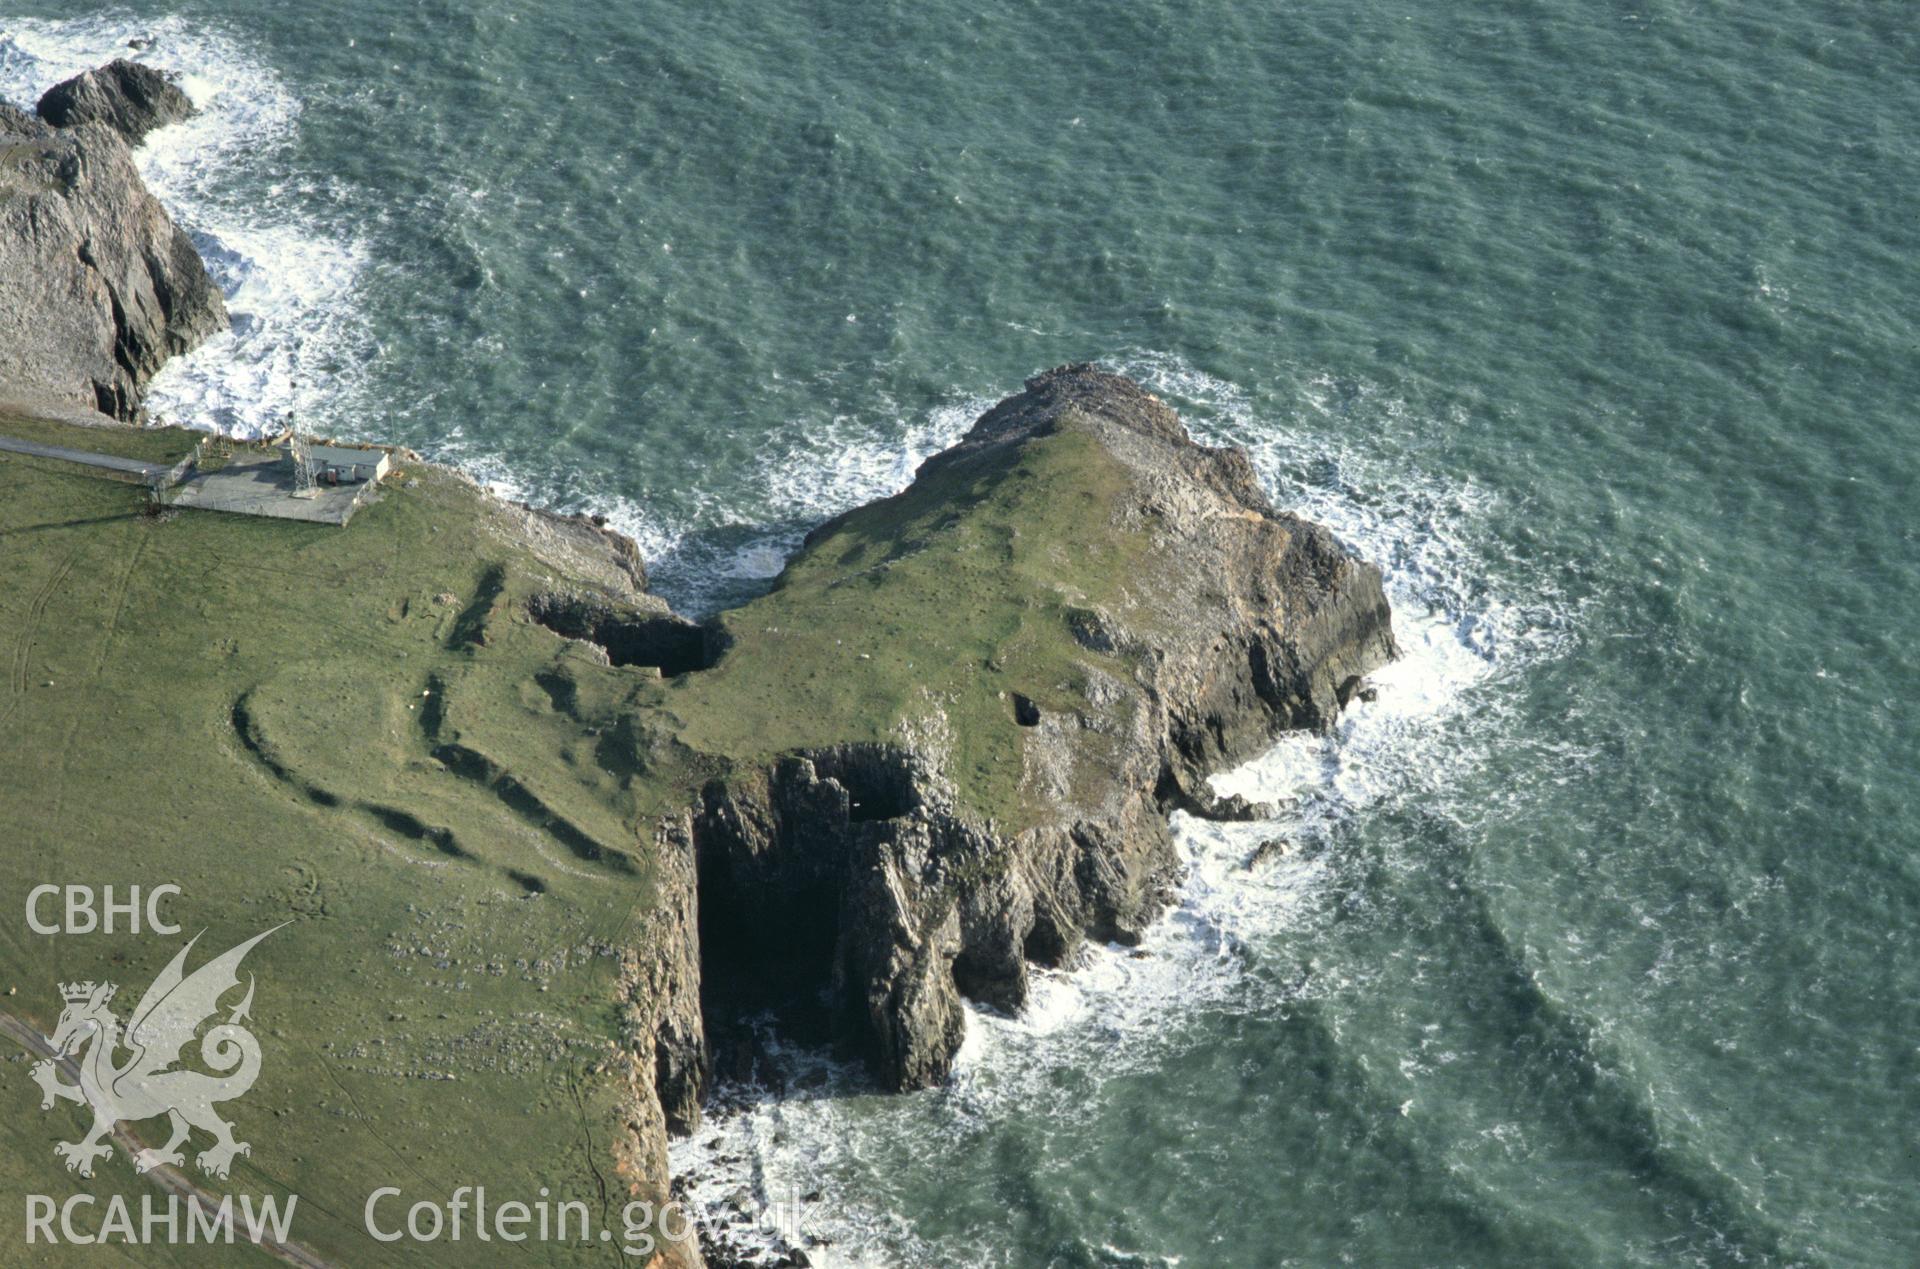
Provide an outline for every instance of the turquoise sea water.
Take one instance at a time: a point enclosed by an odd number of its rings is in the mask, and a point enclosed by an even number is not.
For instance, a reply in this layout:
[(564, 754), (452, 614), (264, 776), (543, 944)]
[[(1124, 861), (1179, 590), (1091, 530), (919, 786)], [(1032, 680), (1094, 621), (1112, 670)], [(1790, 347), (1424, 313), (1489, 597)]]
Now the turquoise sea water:
[[(1046, 982), (1030, 1017), (975, 1016), (954, 1087), (901, 1099), (866, 1095), (845, 1072), (796, 1053), (788, 1092), (721, 1115), (676, 1161), (723, 1189), (822, 1192), (809, 1217), (833, 1263), (1105, 1266), (1782, 1264), (1903, 1266), (1920, 1262), (1920, 735), (1920, 540), (1920, 20), (1906, 4), (1226, 2), (622, 4), (227, 0), (111, 7), (9, 1), (0, 20), (0, 91), (20, 99), (145, 37), (144, 59), (184, 73), (204, 116), (157, 136), (142, 161), (234, 295), (237, 332), (168, 371), (154, 405), (176, 419), (257, 431), (294, 407), (318, 430), (403, 441), (543, 502), (605, 511), (640, 539), (669, 598), (700, 611), (753, 592), (811, 522), (905, 483), (916, 463), (1036, 368), (1093, 357), (1146, 378), (1206, 437), (1249, 445), (1279, 502), (1323, 518), (1387, 568), (1408, 656), (1335, 738), (1289, 741), (1230, 781), (1293, 800), (1280, 827), (1182, 829), (1192, 879), (1140, 959), (1109, 952)], [(1280, 832), (1301, 848), (1273, 867), (1243, 869), (1254, 842)]]

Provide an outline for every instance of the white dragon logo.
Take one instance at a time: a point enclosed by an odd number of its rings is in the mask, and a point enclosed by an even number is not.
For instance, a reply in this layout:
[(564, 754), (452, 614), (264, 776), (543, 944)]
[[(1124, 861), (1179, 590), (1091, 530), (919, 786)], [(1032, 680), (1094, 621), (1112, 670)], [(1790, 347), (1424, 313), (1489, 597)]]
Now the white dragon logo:
[[(59, 1099), (90, 1105), (96, 1118), (82, 1140), (54, 1146), (69, 1170), (91, 1178), (95, 1160), (113, 1152), (106, 1140), (118, 1123), (168, 1114), (172, 1136), (162, 1148), (140, 1150), (133, 1161), (138, 1172), (184, 1162), (179, 1148), (195, 1126), (215, 1136), (215, 1145), (196, 1156), (199, 1169), (226, 1180), (234, 1157), (250, 1153), (249, 1144), (234, 1140), (231, 1126), (214, 1111), (215, 1103), (238, 1098), (252, 1086), (261, 1070), (259, 1041), (240, 1022), (247, 1017), (255, 990), (249, 974), (246, 994), (223, 1023), (210, 1029), (201, 1040), (200, 1057), (217, 1075), (175, 1068), (183, 1048), (204, 1021), (216, 1013), (220, 997), (240, 984), (236, 970), (249, 950), (281, 926), (276, 926), (230, 949), (187, 976), (182, 967), (198, 935), (181, 948), (144, 994), (123, 1034), (108, 1004), (118, 987), (111, 983), (73, 983), (60, 986), (67, 1004), (49, 1041), (55, 1057), (36, 1062), (30, 1074), (43, 1091), (42, 1111)], [(77, 1060), (79, 1083), (63, 1081), (59, 1065), (91, 1040), (91, 1048)], [(123, 1046), (132, 1056), (116, 1067), (114, 1055)]]

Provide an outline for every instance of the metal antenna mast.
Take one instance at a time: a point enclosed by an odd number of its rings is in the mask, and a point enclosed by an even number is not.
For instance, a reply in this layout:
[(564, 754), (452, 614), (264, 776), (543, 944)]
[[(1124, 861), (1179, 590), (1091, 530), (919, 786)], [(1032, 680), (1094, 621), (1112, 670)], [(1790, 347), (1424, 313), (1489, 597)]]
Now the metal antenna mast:
[(314, 477), (309, 439), (301, 429), (294, 411), (290, 409), (287, 416), (289, 425), (289, 452), (294, 468), (295, 487), (293, 496), (303, 498), (316, 497), (319, 491)]

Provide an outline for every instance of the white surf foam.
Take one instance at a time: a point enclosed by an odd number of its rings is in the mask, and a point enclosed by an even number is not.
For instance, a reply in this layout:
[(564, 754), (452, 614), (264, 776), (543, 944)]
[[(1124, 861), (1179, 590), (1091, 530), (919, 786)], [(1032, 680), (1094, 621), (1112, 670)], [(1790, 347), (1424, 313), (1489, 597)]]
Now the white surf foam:
[(134, 156), (147, 184), (194, 240), (227, 299), (233, 327), (186, 356), (173, 358), (149, 387), (145, 404), (156, 419), (243, 437), (276, 432), (292, 410), (317, 431), (350, 434), (353, 425), (342, 407), (368, 359), (370, 340), (355, 303), (355, 291), (368, 257), (363, 242), (328, 230), (323, 212), (338, 193), (303, 175), (287, 160), (301, 105), (276, 72), (243, 40), (225, 31), (172, 16), (149, 20), (113, 13), (74, 19), (0, 19), (0, 97), (30, 109), (47, 87), (120, 56), (177, 74), (198, 115), (152, 134)]
[[(588, 495), (582, 509), (605, 516), (611, 526), (635, 539), (648, 563), (655, 588), (681, 611), (696, 615), (708, 613), (741, 583), (769, 580), (779, 573), (808, 530), (829, 517), (905, 489), (922, 461), (956, 442), (991, 400), (961, 397), (914, 416), (882, 397), (870, 412), (787, 426), (755, 457), (746, 487), (754, 491), (751, 502), (706, 501), (681, 523), (666, 524), (655, 512), (627, 498)], [(523, 493), (502, 462), (483, 453), (467, 454), (455, 443), (457, 458), (504, 492)], [(726, 545), (709, 549), (697, 545), (716, 530), (725, 531)]]
[[(1029, 1123), (1084, 1113), (1087, 1086), (1162, 1060), (1187, 1020), (1206, 1010), (1271, 1009), (1292, 997), (1355, 986), (1282, 968), (1266, 954), (1276, 935), (1292, 929), (1300, 939), (1328, 912), (1344, 858), (1332, 844), (1356, 818), (1410, 796), (1428, 797), (1475, 764), (1499, 728), (1502, 682), (1569, 643), (1578, 624), (1542, 575), (1498, 584), (1488, 576), (1491, 547), (1476, 536), (1493, 505), (1488, 493), (1344, 448), (1326, 416), (1356, 407), (1390, 413), (1405, 407), (1352, 386), (1308, 379), (1289, 418), (1258, 418), (1243, 392), (1172, 357), (1144, 352), (1123, 358), (1119, 366), (1176, 405), (1200, 440), (1246, 445), (1276, 502), (1320, 521), (1383, 567), (1402, 657), (1371, 677), (1379, 698), (1347, 712), (1332, 736), (1289, 736), (1253, 761), (1214, 779), (1221, 791), (1281, 804), (1277, 820), (1248, 824), (1211, 824), (1176, 814), (1173, 827), (1188, 872), (1176, 905), (1148, 931), (1140, 948), (1096, 947), (1074, 970), (1038, 972), (1029, 1008), (1016, 1018), (968, 1006), (967, 1034), (950, 1087), (898, 1099), (868, 1095), (859, 1074), (807, 1056), (802, 1095), (776, 1097), (737, 1088), (697, 1137), (674, 1146), (675, 1173), (697, 1177), (708, 1197), (746, 1190), (764, 1203), (788, 1193), (821, 1191), (805, 1228), (832, 1241), (809, 1252), (817, 1265), (940, 1264), (959, 1251), (983, 1263), (1010, 1261), (1011, 1251), (933, 1246), (906, 1222), (889, 1198), (903, 1170), (935, 1175), (952, 1143), (1010, 1115)], [(1057, 1076), (1071, 1070), (1081, 1093), (1062, 1106)], [(1290, 848), (1249, 867), (1261, 844), (1273, 838)], [(903, 1142), (921, 1142), (919, 1159), (902, 1166)]]

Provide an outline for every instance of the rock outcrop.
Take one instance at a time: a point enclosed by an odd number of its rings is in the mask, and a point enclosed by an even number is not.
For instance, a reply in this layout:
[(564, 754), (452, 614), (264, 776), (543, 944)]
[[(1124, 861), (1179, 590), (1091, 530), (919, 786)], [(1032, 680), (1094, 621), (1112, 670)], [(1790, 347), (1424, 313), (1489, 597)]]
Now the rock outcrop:
[[(95, 72), (90, 85), (66, 95), (81, 122), (58, 128), (10, 107), (0, 106), (0, 397), (55, 407), (87, 406), (127, 422), (139, 417), (142, 390), (168, 357), (186, 352), (227, 325), (225, 302), (188, 237), (143, 185), (119, 128), (153, 126), (167, 114), (123, 86), (145, 80)], [(48, 93), (49, 99), (81, 82), (77, 79)], [(107, 110), (112, 118), (86, 113)]]
[(152, 130), (191, 117), (195, 110), (184, 92), (162, 73), (150, 67), (121, 59), (58, 84), (43, 95), (36, 108), (40, 117), (55, 127), (66, 128), (89, 122), (103, 123), (121, 136), (129, 146), (138, 146)]
[[(730, 987), (745, 991), (745, 1009), (826, 993), (828, 1031), (896, 1089), (943, 1080), (963, 1035), (962, 995), (1011, 1011), (1026, 1001), (1030, 963), (1061, 964), (1087, 939), (1132, 943), (1165, 903), (1179, 875), (1169, 811), (1247, 819), (1253, 808), (1211, 794), (1207, 774), (1254, 752), (1282, 729), (1329, 727), (1363, 675), (1396, 655), (1379, 573), (1318, 526), (1271, 508), (1243, 451), (1194, 444), (1170, 408), (1126, 378), (1072, 365), (1039, 376), (981, 418), (961, 443), (925, 463), (909, 491), (818, 529), (782, 585), (806, 586), (813, 556), (866, 564), (883, 544), (887, 559), (821, 581), (882, 621), (913, 606), (913, 588), (944, 587), (953, 618), (983, 623), (980, 677), (1021, 683), (1004, 696), (1004, 718), (959, 720), (960, 691), (903, 723), (894, 739), (809, 748), (710, 781), (694, 819), (710, 1014), (724, 1014)], [(1060, 541), (1021, 544), (1018, 514), (994, 521), (988, 541), (1007, 539), (1008, 619), (983, 610), (957, 567), (912, 572), (914, 555), (980, 549), (962, 535), (969, 518), (992, 519), (1042, 448), (1069, 455), (1071, 477), (1032, 496), (1073, 508)], [(961, 727), (1004, 729), (1019, 767), (1008, 791), (983, 797), (997, 758), (968, 765), (954, 734)], [(782, 593), (723, 619), (742, 639), (727, 658), (763, 655), (754, 642)], [(1037, 612), (1037, 634), (1003, 632)], [(839, 671), (857, 681), (866, 663), (857, 659)]]

